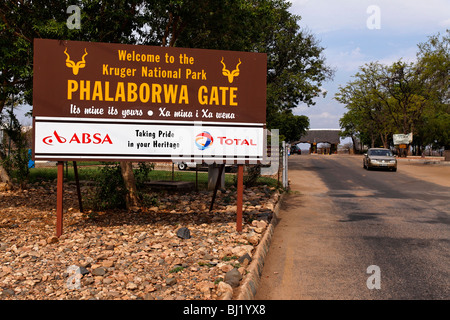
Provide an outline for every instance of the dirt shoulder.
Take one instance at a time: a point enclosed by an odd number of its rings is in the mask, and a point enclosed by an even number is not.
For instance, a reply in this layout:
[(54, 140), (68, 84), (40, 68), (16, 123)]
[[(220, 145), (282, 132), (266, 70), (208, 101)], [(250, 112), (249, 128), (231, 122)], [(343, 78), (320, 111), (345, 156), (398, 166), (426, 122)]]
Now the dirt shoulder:
[(450, 165), (430, 164), (425, 164), (417, 162), (411, 161), (408, 162), (400, 160), (398, 163), (398, 170), (406, 173), (409, 175), (418, 179), (437, 184), (448, 187), (450, 187)]

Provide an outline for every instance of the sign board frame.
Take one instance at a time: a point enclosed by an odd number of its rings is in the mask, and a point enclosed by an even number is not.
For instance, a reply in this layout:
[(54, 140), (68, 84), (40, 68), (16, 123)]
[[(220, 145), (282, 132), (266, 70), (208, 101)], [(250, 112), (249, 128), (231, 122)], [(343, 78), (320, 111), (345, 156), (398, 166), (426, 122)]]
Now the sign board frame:
[(63, 230), (63, 161), (92, 160), (116, 161), (121, 160), (136, 161), (199, 160), (211, 163), (238, 163), (237, 210), (236, 230), (242, 232), (243, 175), (243, 163), (261, 162), (266, 148), (265, 135), (267, 54), (259, 53), (127, 45), (120, 44), (40, 39), (34, 39), (33, 84), (33, 160), (56, 160), (58, 176), (57, 183), (57, 208), (56, 235), (61, 237)]
[(267, 55), (263, 53), (143, 46), (90, 42), (34, 39), (33, 119), (34, 137), (33, 159), (60, 161), (95, 160), (112, 161), (119, 160), (142, 161), (202, 161), (210, 163), (254, 163), (263, 161), (266, 96)]

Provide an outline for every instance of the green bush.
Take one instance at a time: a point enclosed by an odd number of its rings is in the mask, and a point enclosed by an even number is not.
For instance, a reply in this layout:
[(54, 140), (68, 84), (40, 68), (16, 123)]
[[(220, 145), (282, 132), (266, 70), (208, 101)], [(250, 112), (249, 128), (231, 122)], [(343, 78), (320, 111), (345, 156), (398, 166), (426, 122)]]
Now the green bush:
[[(121, 172), (120, 163), (104, 163), (104, 166), (100, 170), (99, 174), (96, 175), (95, 180), (96, 184), (91, 201), (94, 210), (102, 210), (116, 208), (122, 209), (126, 207), (126, 200), (127, 192)], [(150, 173), (155, 166), (151, 163), (139, 162), (137, 168), (133, 170), (138, 191), (142, 188)], [(156, 205), (157, 201), (154, 197), (151, 197), (143, 193), (140, 193), (141, 200), (147, 205)]]
[(127, 193), (121, 172), (120, 164), (109, 164), (107, 163), (99, 170), (100, 172), (95, 179), (96, 184), (92, 194), (91, 204), (94, 210), (103, 210), (113, 208), (126, 208), (126, 197)]

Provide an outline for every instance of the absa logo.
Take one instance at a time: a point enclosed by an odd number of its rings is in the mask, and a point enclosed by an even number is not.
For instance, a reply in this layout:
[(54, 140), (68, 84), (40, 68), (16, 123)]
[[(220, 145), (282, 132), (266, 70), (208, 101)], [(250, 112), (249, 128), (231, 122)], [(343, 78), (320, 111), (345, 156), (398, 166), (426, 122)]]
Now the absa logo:
[(204, 150), (211, 146), (213, 143), (213, 138), (209, 132), (204, 131), (196, 136), (195, 143), (199, 150)]
[[(87, 144), (103, 144), (105, 143), (114, 144), (107, 133), (103, 138), (101, 133), (96, 133), (92, 134), (86, 133), (82, 133), (80, 134), (74, 133), (68, 143)], [(43, 138), (42, 140), (45, 144), (49, 145), (53, 145), (54, 142), (57, 142), (61, 144), (68, 142), (66, 138), (58, 134), (56, 130), (53, 132), (54, 136), (48, 136)]]

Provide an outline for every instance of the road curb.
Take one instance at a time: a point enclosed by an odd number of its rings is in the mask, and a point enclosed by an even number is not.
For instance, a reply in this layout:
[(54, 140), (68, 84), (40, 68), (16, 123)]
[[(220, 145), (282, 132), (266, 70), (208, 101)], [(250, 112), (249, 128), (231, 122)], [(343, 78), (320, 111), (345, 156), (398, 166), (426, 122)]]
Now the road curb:
[(252, 300), (256, 294), (260, 281), (264, 265), (265, 259), (268, 253), (275, 227), (278, 222), (278, 216), (281, 204), (283, 200), (285, 193), (282, 193), (274, 209), (272, 219), (267, 228), (252, 258), (252, 261), (249, 266), (247, 270), (247, 274), (244, 279), (235, 298), (233, 299), (230, 292), (229, 300)]

